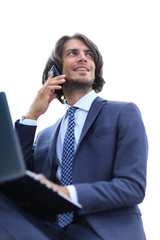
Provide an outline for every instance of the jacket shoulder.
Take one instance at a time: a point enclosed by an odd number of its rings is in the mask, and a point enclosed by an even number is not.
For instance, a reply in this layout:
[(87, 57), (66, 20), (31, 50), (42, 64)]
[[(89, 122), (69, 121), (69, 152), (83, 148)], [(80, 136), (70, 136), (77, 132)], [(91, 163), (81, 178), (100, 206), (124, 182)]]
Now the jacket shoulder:
[(135, 103), (131, 102), (119, 101), (107, 100), (100, 97), (98, 97), (97, 96), (96, 101), (102, 102), (104, 105), (104, 110), (105, 108), (110, 109), (116, 111), (121, 111), (126, 110), (130, 111), (128, 110), (139, 112), (140, 114), (140, 111), (138, 107)]

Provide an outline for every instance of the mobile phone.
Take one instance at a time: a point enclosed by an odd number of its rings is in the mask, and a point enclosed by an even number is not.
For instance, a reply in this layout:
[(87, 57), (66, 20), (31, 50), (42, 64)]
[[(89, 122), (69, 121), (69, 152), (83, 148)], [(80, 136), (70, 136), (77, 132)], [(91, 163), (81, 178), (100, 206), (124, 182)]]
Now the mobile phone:
[[(53, 65), (49, 71), (48, 74), (48, 78), (50, 74), (53, 70), (54, 74), (54, 77), (61, 75), (60, 74), (57, 69), (55, 65)], [(62, 91), (61, 89), (59, 90), (54, 90), (55, 93), (58, 94)]]

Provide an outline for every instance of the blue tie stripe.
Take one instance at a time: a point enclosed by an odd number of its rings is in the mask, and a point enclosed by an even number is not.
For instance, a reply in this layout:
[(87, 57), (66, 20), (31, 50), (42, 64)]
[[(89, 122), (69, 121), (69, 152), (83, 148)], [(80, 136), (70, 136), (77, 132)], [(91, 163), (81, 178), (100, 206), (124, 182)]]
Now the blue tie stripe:
[[(67, 185), (72, 184), (72, 161), (74, 157), (74, 144), (75, 138), (74, 134), (75, 120), (74, 115), (76, 108), (74, 107), (70, 107), (68, 110), (68, 117), (69, 115), (67, 130), (65, 136), (63, 145), (62, 160), (61, 182), (62, 187), (63, 186)], [(67, 213), (66, 213), (58, 215), (58, 224), (62, 227), (64, 227), (70, 223), (73, 219), (73, 212), (69, 212)]]

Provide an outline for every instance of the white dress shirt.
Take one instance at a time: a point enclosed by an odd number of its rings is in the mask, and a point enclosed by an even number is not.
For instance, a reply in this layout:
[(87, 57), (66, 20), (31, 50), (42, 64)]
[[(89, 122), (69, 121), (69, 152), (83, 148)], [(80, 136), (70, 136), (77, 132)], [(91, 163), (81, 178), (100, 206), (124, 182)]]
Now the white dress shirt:
[[(95, 99), (97, 96), (93, 89), (92, 91), (91, 91), (85, 95), (74, 104), (74, 106), (78, 108), (75, 113), (75, 152), (76, 150), (81, 133), (87, 116), (92, 103)], [(68, 116), (67, 111), (63, 118), (61, 124), (56, 147), (57, 157), (60, 163), (61, 164), (62, 160), (62, 155), (63, 143), (65, 135), (65, 133), (67, 129), (68, 120)], [(65, 186), (68, 188), (71, 199), (75, 202), (78, 202), (78, 199), (76, 189), (73, 184), (68, 186)], [(25, 119), (20, 121), (21, 124), (32, 125), (32, 126), (37, 125), (37, 121), (35, 120)], [(60, 181), (61, 175), (61, 165), (58, 167), (57, 173), (57, 177)], [(66, 111), (71, 106), (66, 103)]]

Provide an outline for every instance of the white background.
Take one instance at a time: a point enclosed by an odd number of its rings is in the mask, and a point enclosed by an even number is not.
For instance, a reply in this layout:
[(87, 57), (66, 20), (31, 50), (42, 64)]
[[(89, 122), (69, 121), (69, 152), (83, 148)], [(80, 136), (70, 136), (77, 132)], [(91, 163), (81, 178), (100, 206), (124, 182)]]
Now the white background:
[[(160, 223), (159, 219), (160, 209), (160, 196), (159, 192), (160, 174), (160, 160), (159, 153), (160, 143), (159, 139), (160, 133), (160, 115), (159, 111), (160, 97), (159, 91), (160, 69), (160, 1), (152, 0), (151, 1), (145, 0), (112, 0), (108, 1), (100, 0), (96, 1), (92, 0), (83, 0), (79, 1), (73, 0), (46, 0), (42, 1), (38, 0), (2, 0), (0, 3), (0, 91), (5, 91), (8, 99), (13, 121), (25, 114), (34, 98), (38, 90), (41, 86), (41, 77), (44, 66), (58, 38), (65, 34), (69, 35), (78, 32), (82, 33), (89, 37), (97, 45), (103, 56), (104, 64), (104, 76), (106, 83), (104, 89), (100, 95), (105, 98), (111, 100), (131, 101), (136, 103), (141, 110), (149, 141), (149, 152), (146, 196), (144, 201), (140, 206), (143, 216), (143, 220), (144, 226), (148, 240), (156, 240), (160, 239)], [(38, 130), (39, 130), (55, 122), (65, 111), (63, 106), (57, 101), (53, 101), (47, 113), (39, 119)]]

